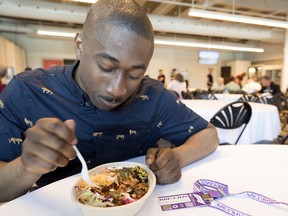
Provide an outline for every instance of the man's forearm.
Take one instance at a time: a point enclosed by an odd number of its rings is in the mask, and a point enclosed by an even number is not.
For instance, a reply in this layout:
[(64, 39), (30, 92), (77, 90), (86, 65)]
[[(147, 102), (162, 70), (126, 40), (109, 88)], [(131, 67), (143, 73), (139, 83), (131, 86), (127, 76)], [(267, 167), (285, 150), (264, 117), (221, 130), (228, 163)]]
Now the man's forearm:
[(180, 166), (183, 167), (186, 165), (203, 158), (211, 153), (216, 149), (219, 144), (219, 141), (216, 129), (210, 124), (209, 124), (208, 128), (205, 129), (187, 139), (185, 143), (182, 145), (178, 147), (173, 149), (173, 150), (180, 160)]
[(16, 198), (26, 193), (32, 186), (41, 176), (40, 174), (28, 172), (23, 165), (21, 161), (20, 157), (8, 163), (0, 161), (0, 179), (1, 177), (0, 186), (0, 202), (6, 202)]

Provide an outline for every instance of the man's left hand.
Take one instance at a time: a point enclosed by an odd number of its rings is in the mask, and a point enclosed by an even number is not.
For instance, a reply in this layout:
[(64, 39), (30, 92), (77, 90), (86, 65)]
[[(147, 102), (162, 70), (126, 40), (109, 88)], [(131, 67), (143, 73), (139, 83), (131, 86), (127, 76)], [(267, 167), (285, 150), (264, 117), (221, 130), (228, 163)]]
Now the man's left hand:
[(147, 151), (146, 158), (146, 163), (156, 176), (158, 183), (163, 184), (168, 184), (177, 182), (181, 177), (181, 168), (179, 164), (179, 160), (176, 156), (176, 155), (171, 148), (151, 148)]

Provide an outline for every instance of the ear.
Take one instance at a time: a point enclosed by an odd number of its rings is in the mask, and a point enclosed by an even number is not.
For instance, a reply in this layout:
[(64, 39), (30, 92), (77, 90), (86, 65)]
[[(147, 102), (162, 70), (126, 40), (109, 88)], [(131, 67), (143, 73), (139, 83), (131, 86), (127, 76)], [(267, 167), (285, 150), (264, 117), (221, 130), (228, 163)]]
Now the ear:
[(77, 60), (80, 60), (82, 56), (83, 50), (83, 40), (82, 42), (83, 37), (82, 33), (78, 32), (77, 32), (74, 39), (74, 47)]

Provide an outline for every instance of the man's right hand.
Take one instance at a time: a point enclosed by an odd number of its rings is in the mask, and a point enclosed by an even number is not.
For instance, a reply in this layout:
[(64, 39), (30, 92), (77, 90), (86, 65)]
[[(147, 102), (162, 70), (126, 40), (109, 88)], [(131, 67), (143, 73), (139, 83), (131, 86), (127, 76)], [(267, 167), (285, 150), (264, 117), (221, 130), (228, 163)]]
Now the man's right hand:
[(76, 125), (74, 120), (68, 120), (64, 122), (56, 118), (43, 118), (38, 120), (34, 126), (28, 129), (25, 133), (25, 138), (23, 144), (21, 160), (23, 164), (28, 171), (40, 174), (44, 174), (54, 170), (58, 167), (63, 167), (67, 165), (70, 160), (74, 159), (76, 156), (75, 150), (71, 147), (77, 143), (77, 139), (75, 136), (75, 129)]

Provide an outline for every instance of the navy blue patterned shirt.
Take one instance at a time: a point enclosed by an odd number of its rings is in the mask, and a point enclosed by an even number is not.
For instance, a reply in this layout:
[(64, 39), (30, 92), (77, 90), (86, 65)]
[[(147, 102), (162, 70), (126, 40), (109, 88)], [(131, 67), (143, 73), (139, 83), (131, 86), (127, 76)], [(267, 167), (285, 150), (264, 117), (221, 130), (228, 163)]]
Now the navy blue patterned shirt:
[[(148, 149), (155, 146), (159, 139), (163, 138), (178, 146), (184, 143), (187, 138), (208, 126), (208, 122), (197, 115), (167, 90), (163, 86), (159, 81), (148, 78), (143, 79), (140, 86), (127, 102), (114, 110), (106, 111), (100, 110), (94, 106), (89, 98), (79, 87), (73, 78), (75, 69), (80, 62), (76, 62), (70, 66), (54, 67), (48, 70), (40, 69), (20, 73), (15, 76), (0, 95), (0, 161), (10, 161), (20, 156), (24, 139), (23, 132), (34, 125), (38, 119), (46, 117), (56, 117), (62, 120), (72, 119), (76, 120), (76, 135), (78, 139), (77, 146), (87, 162), (89, 168), (108, 162), (120, 161), (145, 154)], [(70, 175), (80, 172), (81, 164), (76, 158), (63, 168), (59, 168), (48, 174), (43, 175), (37, 183), (41, 186)]]

